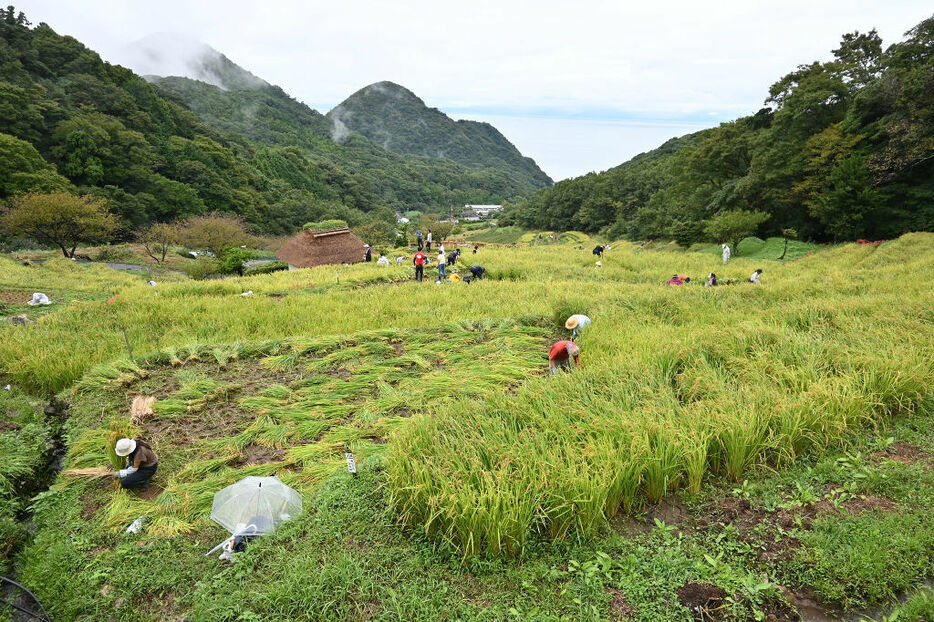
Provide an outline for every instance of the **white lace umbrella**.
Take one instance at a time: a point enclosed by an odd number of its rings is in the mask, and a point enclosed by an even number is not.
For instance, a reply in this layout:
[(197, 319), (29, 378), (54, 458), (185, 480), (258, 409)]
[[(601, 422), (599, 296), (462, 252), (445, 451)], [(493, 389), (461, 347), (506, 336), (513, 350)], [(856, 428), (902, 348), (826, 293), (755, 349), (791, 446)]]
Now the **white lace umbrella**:
[(299, 515), (302, 511), (302, 497), (298, 492), (286, 485), (274, 476), (264, 477), (248, 476), (238, 482), (227, 487), (215, 494), (210, 518), (227, 529), (234, 535), (262, 535), (274, 532), (279, 525)]

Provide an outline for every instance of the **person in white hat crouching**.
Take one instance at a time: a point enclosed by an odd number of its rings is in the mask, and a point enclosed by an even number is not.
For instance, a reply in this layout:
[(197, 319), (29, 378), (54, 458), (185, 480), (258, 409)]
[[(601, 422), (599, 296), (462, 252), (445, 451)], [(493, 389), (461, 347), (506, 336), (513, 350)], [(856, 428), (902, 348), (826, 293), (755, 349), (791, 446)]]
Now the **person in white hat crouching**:
[(115, 445), (115, 451), (116, 455), (127, 458), (127, 467), (114, 474), (115, 478), (119, 479), (122, 487), (126, 489), (136, 488), (141, 492), (146, 491), (152, 478), (155, 474), (158, 466), (158, 456), (153, 450), (150, 445), (141, 439), (120, 438)]

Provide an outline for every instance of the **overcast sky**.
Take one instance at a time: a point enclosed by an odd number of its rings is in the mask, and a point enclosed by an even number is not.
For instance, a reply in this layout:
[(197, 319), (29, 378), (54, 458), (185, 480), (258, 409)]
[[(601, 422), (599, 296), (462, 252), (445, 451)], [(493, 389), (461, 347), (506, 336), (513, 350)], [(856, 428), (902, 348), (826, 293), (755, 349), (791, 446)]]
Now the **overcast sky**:
[(71, 34), (112, 62), (125, 62), (128, 44), (157, 32), (177, 33), (207, 43), (241, 66), (323, 113), (363, 86), (383, 79), (400, 83), (452, 117), (490, 121), (556, 180), (614, 166), (673, 137), (757, 111), (771, 84), (800, 64), (829, 58), (844, 32), (877, 28), (886, 46), (901, 39), (904, 32), (934, 13), (931, 0), (818, 0), (683, 2), (505, 0), (462, 2), (425, 1), (179, 0), (23, 0), (16, 3), (33, 23), (46, 22), (61, 34)]

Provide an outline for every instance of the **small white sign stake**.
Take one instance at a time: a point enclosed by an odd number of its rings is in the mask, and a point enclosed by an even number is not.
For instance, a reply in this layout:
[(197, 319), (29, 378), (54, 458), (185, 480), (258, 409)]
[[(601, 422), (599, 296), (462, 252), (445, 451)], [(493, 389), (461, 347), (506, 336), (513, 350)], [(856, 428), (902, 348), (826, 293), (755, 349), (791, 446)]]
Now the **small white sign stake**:
[(351, 473), (353, 477), (357, 477), (357, 473), (355, 460), (352, 452), (346, 452), (345, 456), (347, 464), (348, 472)]

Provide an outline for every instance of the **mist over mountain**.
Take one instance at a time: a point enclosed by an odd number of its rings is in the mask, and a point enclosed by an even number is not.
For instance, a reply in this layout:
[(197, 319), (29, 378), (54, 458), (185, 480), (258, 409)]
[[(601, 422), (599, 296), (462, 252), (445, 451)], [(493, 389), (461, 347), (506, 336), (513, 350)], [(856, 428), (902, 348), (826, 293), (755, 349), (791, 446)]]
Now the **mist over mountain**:
[(522, 200), (543, 186), (498, 166), (469, 167), (449, 159), (390, 152), (353, 131), (340, 144), (332, 140), (332, 121), (204, 45), (154, 38), (137, 47), (137, 66), (144, 72), (176, 70), (199, 78), (141, 76), (122, 66), (110, 64), (73, 37), (60, 35), (43, 22), (32, 28), (28, 19), (8, 9), (0, 21), (0, 139), (0, 200), (22, 192), (60, 190), (103, 197), (120, 220), (124, 236), (153, 222), (164, 222), (212, 211), (241, 215), (256, 232), (285, 235), (306, 222), (337, 218), (356, 226), (376, 220), (393, 223), (393, 212), (416, 210), (427, 212), (447, 210), (451, 205)]
[(156, 76), (181, 76), (201, 81), (226, 90), (241, 90), (261, 88), (271, 86), (267, 82), (247, 71), (210, 46), (206, 44), (177, 33), (160, 32), (152, 34), (125, 47), (118, 58), (121, 63), (143, 77)]
[(524, 157), (511, 142), (489, 123), (464, 120), (455, 121), (436, 108), (430, 108), (414, 93), (402, 86), (388, 81), (384, 81), (365, 86), (326, 114), (334, 122), (333, 138), (340, 142), (352, 131), (358, 132), (388, 151), (432, 158), (445, 158), (473, 168), (495, 168), (511, 172), (537, 187), (550, 186), (552, 181), (531, 158)]

